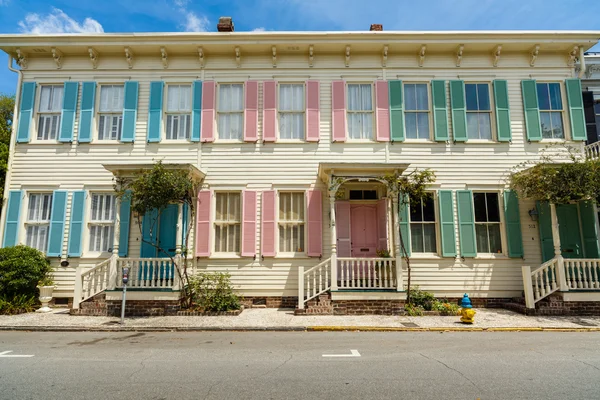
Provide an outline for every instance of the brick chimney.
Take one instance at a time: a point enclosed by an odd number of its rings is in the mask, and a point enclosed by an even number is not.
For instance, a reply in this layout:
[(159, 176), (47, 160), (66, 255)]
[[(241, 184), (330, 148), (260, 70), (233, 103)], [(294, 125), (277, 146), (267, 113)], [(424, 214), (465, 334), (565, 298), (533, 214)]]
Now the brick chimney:
[(217, 27), (218, 32), (233, 32), (234, 30), (234, 25), (231, 17), (220, 17), (218, 22)]
[(371, 24), (370, 27), (370, 31), (383, 31), (383, 25), (381, 24)]

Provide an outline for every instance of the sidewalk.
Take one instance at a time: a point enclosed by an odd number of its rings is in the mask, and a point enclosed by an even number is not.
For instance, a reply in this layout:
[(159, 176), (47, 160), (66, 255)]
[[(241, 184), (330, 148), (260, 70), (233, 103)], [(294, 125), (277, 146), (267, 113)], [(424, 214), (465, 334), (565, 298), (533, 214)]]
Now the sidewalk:
[(261, 309), (246, 309), (238, 316), (212, 316), (208, 317), (174, 316), (139, 318), (126, 318), (125, 325), (121, 326), (118, 318), (104, 317), (70, 316), (67, 309), (54, 309), (51, 313), (45, 314), (31, 313), (12, 316), (0, 315), (0, 330), (95, 331), (172, 331), (225, 330), (262, 330), (295, 331), (367, 330), (410, 331), (428, 331), (461, 330), (473, 331), (552, 330), (600, 331), (600, 316), (571, 317), (549, 317), (527, 316), (501, 309), (477, 309), (474, 325), (461, 324), (458, 316), (426, 316), (420, 317), (396, 316), (293, 316), (293, 310)]

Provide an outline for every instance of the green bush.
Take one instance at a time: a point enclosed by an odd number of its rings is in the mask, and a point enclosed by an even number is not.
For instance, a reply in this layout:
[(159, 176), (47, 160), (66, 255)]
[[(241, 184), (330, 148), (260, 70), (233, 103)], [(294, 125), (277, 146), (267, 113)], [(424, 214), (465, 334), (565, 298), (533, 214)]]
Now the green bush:
[(416, 286), (410, 290), (410, 297), (411, 301), (414, 306), (420, 306), (427, 311), (431, 311), (433, 303), (436, 301), (434, 296), (432, 293), (420, 290), (419, 286)]
[(445, 300), (441, 301), (435, 300), (433, 304), (432, 305), (432, 310), (440, 312), (441, 315), (459, 315), (460, 313), (460, 308), (457, 303), (452, 303), (448, 302)]
[(192, 295), (192, 302), (194, 306), (202, 311), (216, 312), (234, 310), (240, 309), (241, 305), (239, 296), (234, 293), (230, 280), (230, 275), (227, 273), (216, 273), (201, 273), (196, 275), (190, 279), (189, 288)]
[(422, 306), (418, 305), (405, 304), (405, 310), (408, 316), (421, 316), (423, 315), (425, 310)]
[(17, 295), (11, 298), (4, 296), (0, 296), (0, 314), (8, 314), (8, 315), (24, 313), (31, 312), (36, 308), (39, 303), (36, 297), (31, 295), (21, 294), (22, 295)]
[(40, 251), (23, 245), (19, 245), (12, 247), (4, 248), (0, 249), (0, 296), (6, 299), (13, 299), (17, 296), (37, 297), (37, 286), (40, 281), (46, 278), (51, 271), (50, 263)]

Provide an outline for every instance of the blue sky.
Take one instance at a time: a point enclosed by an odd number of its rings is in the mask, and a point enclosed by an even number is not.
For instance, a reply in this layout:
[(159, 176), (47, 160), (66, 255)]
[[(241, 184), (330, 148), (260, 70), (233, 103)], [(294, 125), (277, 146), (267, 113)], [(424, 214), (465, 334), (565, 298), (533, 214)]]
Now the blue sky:
[[(351, 0), (100, 0), (0, 0), (0, 33), (107, 32), (215, 31), (219, 15), (233, 16), (236, 31), (267, 30), (367, 30), (371, 23), (382, 23), (385, 30), (490, 30), (513, 29), (542, 30), (600, 30), (600, 1), (594, 0)], [(15, 91), (16, 75), (7, 69), (7, 55), (0, 53), (0, 92), (11, 93)]]

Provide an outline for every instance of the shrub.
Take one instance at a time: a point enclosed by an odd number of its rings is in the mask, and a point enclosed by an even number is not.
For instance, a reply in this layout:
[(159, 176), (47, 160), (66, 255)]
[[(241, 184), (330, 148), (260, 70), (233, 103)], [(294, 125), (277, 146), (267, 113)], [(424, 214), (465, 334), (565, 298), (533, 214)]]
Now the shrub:
[(240, 309), (241, 305), (239, 296), (234, 293), (229, 273), (200, 273), (190, 279), (189, 287), (192, 297), (192, 302), (194, 306), (203, 311), (216, 312), (234, 310)]
[(11, 247), (0, 249), (0, 295), (6, 299), (13, 299), (20, 295), (31, 297), (37, 297), (37, 288), (38, 282), (46, 278), (51, 271), (50, 263), (40, 251), (23, 245)]
[(452, 303), (445, 301), (441, 301), (435, 300), (433, 304), (432, 305), (432, 310), (440, 312), (441, 315), (459, 315), (460, 313), (460, 308), (457, 303)]
[(11, 298), (4, 296), (0, 297), (0, 314), (6, 314), (10, 315), (15, 314), (31, 312), (35, 309), (38, 304), (37, 298), (34, 296), (23, 294), (17, 295)]
[(405, 304), (405, 309), (406, 313), (410, 316), (421, 316), (423, 315), (425, 311), (423, 307), (419, 305), (409, 304)]
[(436, 301), (434, 296), (432, 293), (420, 290), (419, 286), (415, 286), (414, 288), (410, 289), (410, 295), (411, 303), (415, 306), (420, 306), (427, 311), (431, 311), (433, 303)]

